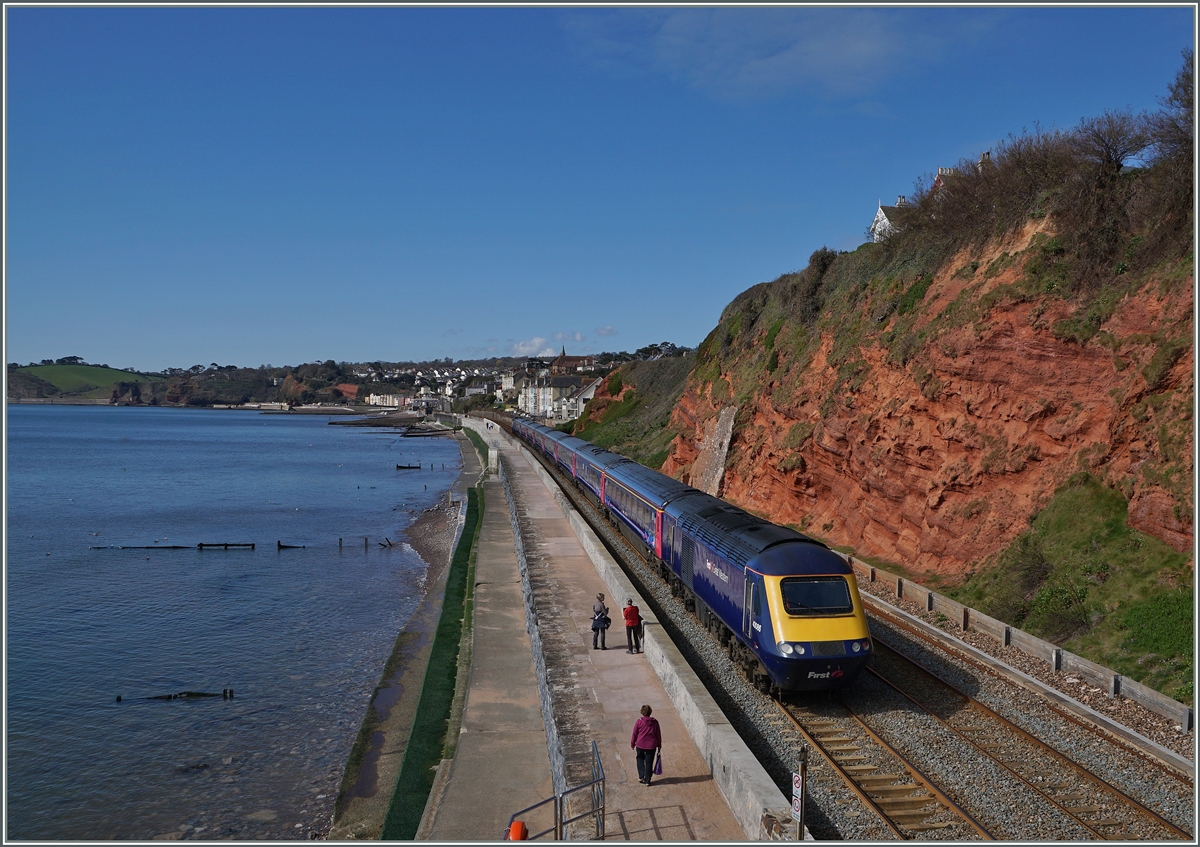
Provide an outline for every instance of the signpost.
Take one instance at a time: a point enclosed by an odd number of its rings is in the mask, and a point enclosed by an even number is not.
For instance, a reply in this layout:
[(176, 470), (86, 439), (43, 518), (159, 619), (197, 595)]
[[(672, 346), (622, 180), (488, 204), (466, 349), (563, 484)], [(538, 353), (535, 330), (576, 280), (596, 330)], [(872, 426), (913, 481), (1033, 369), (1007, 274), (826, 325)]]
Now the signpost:
[(806, 786), (808, 754), (808, 748), (806, 744), (801, 747), (798, 772), (793, 772), (792, 777), (793, 792), (792, 801), (792, 817), (797, 823), (797, 841), (802, 841), (804, 837), (804, 815), (806, 803)]

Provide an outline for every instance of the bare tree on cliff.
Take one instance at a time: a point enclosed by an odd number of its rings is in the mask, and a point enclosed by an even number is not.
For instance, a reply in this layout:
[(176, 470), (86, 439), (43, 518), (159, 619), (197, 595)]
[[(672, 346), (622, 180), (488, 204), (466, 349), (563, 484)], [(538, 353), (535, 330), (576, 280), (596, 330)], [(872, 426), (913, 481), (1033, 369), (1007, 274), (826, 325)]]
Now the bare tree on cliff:
[(1158, 256), (1188, 249), (1193, 235), (1194, 157), (1195, 116), (1194, 111), (1194, 51), (1189, 48), (1182, 51), (1184, 62), (1168, 89), (1168, 95), (1160, 99), (1162, 109), (1148, 117), (1148, 130), (1151, 153), (1147, 188), (1136, 207), (1135, 212), (1146, 231), (1145, 255)]

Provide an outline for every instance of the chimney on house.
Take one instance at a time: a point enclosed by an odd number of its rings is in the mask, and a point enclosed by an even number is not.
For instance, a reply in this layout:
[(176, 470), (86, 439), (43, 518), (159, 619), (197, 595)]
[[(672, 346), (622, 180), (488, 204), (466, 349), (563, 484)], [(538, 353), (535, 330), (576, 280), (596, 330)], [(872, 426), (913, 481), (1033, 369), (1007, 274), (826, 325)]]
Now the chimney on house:
[(904, 206), (908, 204), (904, 195), (899, 195), (897, 201), (895, 205), (898, 206)]
[(978, 166), (981, 170), (985, 165), (991, 165), (990, 155), (990, 151), (986, 151), (981, 154), (978, 164)]

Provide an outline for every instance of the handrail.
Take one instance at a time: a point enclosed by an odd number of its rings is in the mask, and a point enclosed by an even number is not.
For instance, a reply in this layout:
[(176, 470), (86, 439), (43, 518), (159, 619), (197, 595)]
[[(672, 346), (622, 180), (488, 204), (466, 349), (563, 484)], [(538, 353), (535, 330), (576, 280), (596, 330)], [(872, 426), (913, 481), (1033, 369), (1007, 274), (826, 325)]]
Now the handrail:
[[(569, 788), (562, 792), (519, 811), (510, 816), (509, 822), (502, 839), (508, 840), (513, 824), (522, 815), (552, 802), (554, 803), (554, 827), (526, 836), (530, 841), (553, 832), (554, 840), (564, 840), (564, 834), (568, 824), (591, 816), (595, 818), (596, 840), (603, 840), (605, 836), (606, 794), (605, 785), (605, 773), (596, 742), (592, 741), (591, 781)], [(572, 817), (566, 817), (566, 798), (588, 788), (592, 807)]]
[(529, 841), (553, 832), (555, 840), (561, 840), (561, 824), (560, 805), (558, 796), (553, 796), (523, 809), (510, 816), (509, 823), (502, 836), (502, 840), (508, 840), (512, 825), (521, 815), (539, 808), (549, 803), (554, 803), (554, 822), (551, 827), (542, 831), (528, 835)]

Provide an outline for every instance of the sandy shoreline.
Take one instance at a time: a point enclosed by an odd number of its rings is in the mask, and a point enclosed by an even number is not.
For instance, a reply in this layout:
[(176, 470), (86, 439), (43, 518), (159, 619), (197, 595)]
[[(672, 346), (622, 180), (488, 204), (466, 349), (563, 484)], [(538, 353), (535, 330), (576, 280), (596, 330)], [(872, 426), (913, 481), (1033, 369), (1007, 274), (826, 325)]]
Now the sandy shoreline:
[[(448, 497), (421, 513), (405, 532), (405, 540), (428, 565), (417, 609), (398, 636), (368, 710), (361, 733), (346, 768), (337, 804), (337, 819), (323, 837), (332, 840), (378, 840), (420, 699), (429, 652), (440, 616), (446, 578), (461, 508)], [(466, 465), (467, 451), (474, 452), (471, 443), (462, 437), (460, 444)]]

